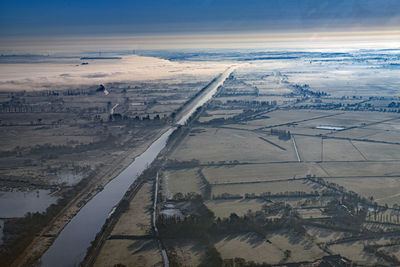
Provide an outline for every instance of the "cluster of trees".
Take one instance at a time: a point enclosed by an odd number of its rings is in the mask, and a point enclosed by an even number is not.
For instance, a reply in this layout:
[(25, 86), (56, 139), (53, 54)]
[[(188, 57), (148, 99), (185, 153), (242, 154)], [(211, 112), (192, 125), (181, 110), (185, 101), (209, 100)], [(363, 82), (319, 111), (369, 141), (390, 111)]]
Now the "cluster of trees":
[[(126, 120), (135, 121), (152, 121), (150, 120), (156, 121), (160, 121), (161, 119), (160, 115), (158, 114), (156, 114), (152, 119), (148, 113), (147, 115), (141, 117), (137, 115), (138, 116), (132, 117), (127, 115), (123, 115), (119, 113), (114, 113), (109, 115), (109, 121), (123, 121), (121, 120), (128, 121)], [(165, 115), (163, 119), (167, 118), (166, 117)]]
[[(361, 204), (366, 210), (366, 208), (371, 207), (375, 209), (376, 210), (378, 209), (378, 205), (377, 203), (373, 201), (373, 197), (369, 197), (369, 198), (362, 197), (355, 192), (353, 191), (347, 191), (344, 187), (334, 183), (325, 181), (324, 179), (315, 177), (307, 176), (307, 179), (315, 183), (317, 183), (328, 189), (330, 193), (336, 192), (340, 194), (342, 196), (341, 201), (345, 201), (348, 205), (352, 204), (351, 205), (354, 209), (359, 207)], [(385, 208), (381, 206), (379, 208), (383, 209), (381, 208), (387, 209), (387, 207)]]
[(28, 153), (35, 155), (39, 155), (43, 157), (52, 158), (56, 158), (60, 154), (64, 154), (79, 153), (100, 148), (114, 147), (118, 144), (116, 135), (109, 134), (107, 137), (99, 141), (86, 144), (79, 144), (74, 146), (68, 145), (53, 145), (48, 143), (40, 145), (39, 144), (31, 148)]
[[(160, 232), (160, 237), (169, 239), (192, 238), (205, 241), (205, 255), (200, 266), (223, 266), (230, 267), (237, 266), (250, 267), (271, 266), (265, 263), (256, 263), (239, 258), (223, 260), (213, 244), (212, 236), (223, 235), (246, 233), (253, 233), (265, 239), (269, 233), (279, 230), (285, 229), (296, 235), (302, 236), (306, 235), (306, 230), (303, 225), (303, 221), (297, 212), (289, 205), (283, 202), (273, 202), (264, 204), (261, 210), (254, 212), (250, 210), (242, 216), (233, 213), (228, 217), (223, 219), (219, 218), (215, 219), (213, 212), (208, 209), (203, 202), (203, 198), (197, 194), (191, 193), (183, 196), (188, 203), (185, 208), (187, 214), (184, 218), (177, 217), (159, 216), (157, 219), (157, 226)], [(292, 253), (290, 250), (282, 251), (282, 258), (287, 261), (290, 258)], [(283, 215), (278, 218), (271, 218), (270, 216), (280, 213)]]
[(278, 139), (286, 141), (291, 139), (291, 135), (290, 131), (275, 129), (271, 128), (270, 130), (270, 134), (276, 136), (278, 136)]
[(233, 259), (224, 259), (224, 260), (221, 266), (224, 267), (270, 267), (273, 266), (264, 262), (262, 263), (257, 263), (253, 261), (246, 261), (246, 260), (242, 258), (237, 257)]
[(296, 84), (292, 86), (294, 87), (293, 88), (298, 94), (306, 96), (308, 95), (309, 96), (318, 97), (325, 96), (329, 95), (325, 92), (321, 91), (314, 91), (310, 90), (310, 86), (307, 84), (302, 85)]
[(394, 266), (400, 266), (400, 260), (394, 255), (387, 252), (383, 250), (379, 249), (381, 247), (374, 245), (364, 245), (364, 246), (363, 250), (369, 253), (373, 254), (379, 258), (391, 263)]
[[(394, 103), (396, 102), (393, 102), (388, 105), (388, 108), (381, 107), (377, 107), (373, 105), (370, 103), (360, 104), (362, 103), (350, 103), (346, 104), (338, 103), (325, 103), (311, 104), (297, 105), (292, 107), (292, 108), (299, 109), (307, 109), (330, 110), (335, 110), (358, 111), (372, 111), (385, 112), (400, 113), (400, 102)], [(301, 100), (297, 101), (299, 103), (300, 101)]]
[(225, 81), (222, 88), (223, 89), (218, 92), (218, 96), (229, 96), (236, 95), (234, 96), (249, 95), (254, 95), (258, 96), (259, 94), (259, 89), (255, 86), (246, 83), (241, 80), (236, 79), (234, 76), (229, 76)]
[(247, 199), (254, 199), (258, 198), (267, 199), (273, 198), (300, 197), (306, 198), (307, 197), (316, 197), (322, 195), (317, 191), (310, 192), (298, 191), (284, 191), (286, 192), (281, 192), (274, 194), (270, 192), (265, 192), (258, 195), (257, 195), (253, 193), (246, 193), (244, 197)]
[(400, 102), (390, 102), (392, 103), (388, 104), (388, 108), (400, 108)]
[(62, 92), (63, 96), (73, 96), (88, 95), (90, 91), (83, 89), (70, 89), (66, 90)]
[(58, 112), (66, 112), (67, 110), (61, 101), (59, 102), (54, 103), (32, 104), (27, 103), (18, 101), (9, 101), (1, 103), (0, 108), (0, 112), (3, 113), (28, 113), (53, 112), (51, 113)]
[(227, 103), (227, 105), (241, 106), (257, 108), (260, 107), (274, 107), (277, 105), (277, 101), (273, 100), (274, 101), (263, 101), (251, 100), (253, 101), (245, 100), (229, 100), (225, 103)]
[(35, 99), (35, 102), (30, 103), (25, 101), (27, 99), (17, 97), (13, 97), (8, 101), (2, 102), (0, 105), (0, 112), (5, 113), (42, 113), (46, 112), (55, 113), (68, 113), (73, 112), (82, 114), (85, 113), (106, 113), (106, 108), (102, 106), (92, 106), (87, 107), (83, 106), (77, 107), (78, 106), (73, 107), (67, 106), (62, 98), (54, 97), (48, 97), (42, 101)]
[(239, 164), (239, 161), (237, 160), (231, 160), (229, 161), (220, 161), (216, 162), (212, 161), (207, 162), (208, 165), (223, 165), (227, 164), (231, 165), (235, 165)]
[(263, 238), (266, 237), (268, 232), (284, 229), (287, 229), (303, 236), (306, 232), (298, 215), (290, 206), (286, 205), (283, 211), (283, 216), (279, 218), (268, 218), (269, 213), (265, 213), (264, 211), (259, 211), (255, 212), (249, 211), (243, 216), (239, 216), (233, 212), (228, 218), (220, 219), (221, 218), (216, 219), (209, 230), (211, 234), (215, 235), (220, 234), (224, 234), (255, 233)]
[(200, 166), (200, 161), (196, 159), (193, 159), (189, 161), (181, 161), (174, 159), (168, 159), (166, 163), (166, 167), (169, 168), (192, 168)]
[(189, 203), (187, 208), (191, 213), (183, 218), (159, 215), (157, 218), (157, 226), (159, 230), (160, 237), (165, 238), (187, 238), (194, 237), (196, 238), (203, 237), (207, 231), (213, 223), (214, 219), (214, 213), (210, 210), (207, 207), (203, 202), (202, 196), (193, 193), (186, 195), (185, 200)]
[[(164, 216), (160, 215), (157, 220), (157, 225), (163, 238), (179, 238), (198, 237), (206, 233), (211, 234), (230, 234), (254, 232), (260, 234), (265, 238), (267, 231), (285, 228), (294, 230), (298, 233), (305, 233), (305, 229), (301, 225), (301, 221), (298, 213), (287, 204), (283, 203), (275, 203), (264, 205), (261, 211), (253, 212), (249, 210), (245, 215), (241, 216), (233, 213), (227, 218), (221, 219), (222, 218), (215, 219), (214, 213), (207, 208), (203, 203), (203, 199), (199, 194), (191, 194), (185, 196), (188, 198), (189, 206), (187, 209), (191, 212), (183, 218)], [(269, 218), (270, 214), (279, 212), (283, 213), (281, 218)]]
[(202, 169), (199, 169), (197, 173), (198, 176), (202, 182), (204, 186), (203, 187), (203, 195), (204, 199), (209, 200), (211, 197), (211, 186), (209, 182), (204, 175), (202, 171)]
[(250, 193), (245, 193), (244, 196), (239, 194), (224, 193), (217, 195), (213, 195), (212, 199), (243, 199), (241, 198), (248, 199), (261, 199), (268, 200), (272, 198), (289, 198), (294, 197), (307, 198), (311, 197), (334, 196), (341, 196), (341, 194), (330, 189), (325, 189), (320, 192), (316, 191), (309, 192), (299, 191), (288, 191), (276, 193), (274, 194), (270, 192), (264, 192), (260, 194)]
[(221, 200), (225, 199), (223, 200), (234, 199), (242, 199), (243, 197), (243, 196), (239, 194), (237, 194), (225, 193), (227, 192), (223, 193), (219, 195), (213, 195), (213, 199), (217, 200)]
[(283, 214), (287, 214), (290, 212), (291, 208), (291, 207), (283, 202), (271, 202), (273, 203), (263, 204), (263, 205), (261, 209), (266, 215), (275, 215), (281, 212), (285, 213)]

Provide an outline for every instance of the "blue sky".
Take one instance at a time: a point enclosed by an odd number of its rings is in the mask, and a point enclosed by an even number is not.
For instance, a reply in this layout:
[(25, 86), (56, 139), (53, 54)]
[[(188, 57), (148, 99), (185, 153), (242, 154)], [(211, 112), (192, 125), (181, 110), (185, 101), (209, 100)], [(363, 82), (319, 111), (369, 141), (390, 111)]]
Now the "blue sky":
[(74, 35), (150, 34), (225, 32), (279, 32), (283, 31), (290, 32), (307, 31), (317, 29), (323, 31), (371, 29), (390, 27), (395, 28), (400, 26), (400, 0), (241, 0), (135, 0), (131, 1), (79, 0), (0, 0), (0, 36)]

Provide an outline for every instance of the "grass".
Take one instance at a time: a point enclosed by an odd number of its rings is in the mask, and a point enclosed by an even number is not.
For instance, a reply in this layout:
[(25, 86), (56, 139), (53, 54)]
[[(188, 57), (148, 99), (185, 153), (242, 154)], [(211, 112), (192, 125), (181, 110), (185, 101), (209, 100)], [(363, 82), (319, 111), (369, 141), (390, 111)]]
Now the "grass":
[(328, 173), (322, 176), (329, 177), (346, 177), (357, 176), (361, 178), (364, 176), (374, 177), (372, 176), (393, 176), (400, 175), (400, 170), (398, 167), (398, 162), (347, 162), (324, 162), (319, 165)]
[(339, 239), (343, 238), (350, 235), (350, 234), (343, 232), (336, 231), (325, 228), (321, 228), (312, 226), (305, 226), (307, 232), (313, 239), (316, 243), (330, 242)]
[(157, 245), (156, 240), (107, 240), (103, 246), (93, 266), (100, 267), (106, 267), (113, 266), (117, 264), (122, 264), (126, 266), (138, 267), (142, 267), (162, 265), (163, 263), (162, 257)]
[(299, 155), (300, 155), (301, 160), (306, 161), (320, 161), (321, 159), (321, 155), (322, 147), (321, 145), (322, 141), (320, 137), (297, 136), (295, 136), (295, 137), (296, 143)]
[[(164, 242), (169, 251), (173, 250), (175, 256), (177, 261), (184, 264), (185, 267), (194, 267), (198, 266), (201, 262), (204, 256), (205, 246), (204, 242), (194, 239), (166, 239)], [(170, 254), (169, 252), (169, 256), (171, 256)]]
[(230, 118), (234, 116), (243, 112), (243, 110), (239, 109), (235, 109), (237, 110), (219, 110), (207, 111), (207, 116), (202, 115), (199, 119), (199, 122), (207, 122), (214, 119), (221, 118), (226, 118), (224, 119)]
[(328, 139), (324, 139), (323, 142), (323, 160), (326, 161), (363, 161), (364, 159), (362, 155), (357, 150), (348, 140), (340, 140)]
[(163, 194), (168, 198), (172, 198), (176, 193), (180, 193), (185, 194), (192, 192), (196, 193), (201, 194), (201, 187), (203, 186), (200, 179), (197, 175), (197, 168), (192, 169), (178, 170), (171, 170), (164, 172), (164, 176), (162, 180)]
[(351, 178), (329, 179), (325, 179), (328, 181), (333, 182), (340, 185), (344, 187), (348, 190), (351, 190), (365, 197), (373, 196), (375, 201), (382, 205), (386, 203), (391, 206), (396, 203), (400, 203), (400, 177), (393, 178), (375, 177), (377, 178), (371, 177), (373, 178)]
[(277, 137), (263, 136), (287, 150), (283, 150), (271, 144), (260, 139), (260, 135), (250, 132), (237, 130), (218, 128), (206, 128), (205, 131), (185, 138), (182, 142), (180, 146), (176, 149), (171, 158), (182, 161), (194, 159), (197, 159), (204, 163), (210, 162), (229, 161), (237, 160), (243, 162), (248, 162), (295, 161), (297, 160), (291, 141), (280, 141)]
[(356, 242), (351, 242), (333, 245), (329, 246), (329, 249), (334, 253), (339, 254), (359, 264), (368, 266), (372, 266), (372, 265), (377, 263), (381, 263), (378, 258), (374, 255), (364, 251), (364, 244), (372, 244), (372, 241), (354, 241)]
[(310, 193), (310, 192), (319, 191), (322, 189), (321, 186), (304, 180), (292, 180), (290, 181), (285, 181), (279, 182), (279, 181), (268, 183), (243, 184), (227, 185), (220, 185), (212, 187), (212, 195), (216, 196), (225, 193), (235, 194), (239, 194), (243, 196), (247, 193), (251, 194), (252, 193), (258, 195), (265, 192), (270, 192), (273, 194), (288, 192), (293, 192), (298, 191)]
[(291, 179), (295, 177), (299, 178), (308, 175), (324, 176), (323, 170), (316, 164), (310, 163), (294, 163), (279, 163), (248, 165), (225, 166), (215, 167), (208, 167), (203, 169), (203, 172), (210, 184), (219, 183), (229, 183), (255, 181), (273, 181), (285, 179)]
[(229, 217), (231, 213), (235, 213), (239, 216), (243, 216), (249, 210), (256, 211), (261, 210), (262, 205), (266, 202), (254, 199), (250, 200), (214, 200), (206, 201), (205, 204), (210, 210), (214, 212), (215, 216), (221, 218), (225, 218)]
[[(287, 262), (312, 261), (326, 255), (323, 251), (319, 249), (316, 245), (292, 232), (278, 232), (268, 235), (265, 240), (251, 233), (239, 235), (232, 235), (219, 238), (215, 244), (215, 246), (221, 254), (223, 259), (239, 257), (246, 259), (248, 261), (254, 261), (258, 263), (266, 262), (270, 264), (275, 264)], [(284, 250), (291, 250), (291, 255), (285, 262), (284, 258)]]
[(400, 145), (384, 144), (375, 143), (359, 142), (353, 141), (354, 145), (364, 154), (367, 159), (372, 160), (377, 160), (381, 161), (388, 160), (400, 160)]
[(137, 193), (133, 199), (130, 203), (128, 209), (124, 212), (110, 235), (147, 235), (151, 228), (151, 216), (152, 200), (151, 196), (152, 188), (152, 183), (145, 183), (142, 187)]
[(329, 216), (323, 214), (323, 210), (320, 208), (316, 208), (314, 209), (297, 209), (297, 211), (300, 215), (301, 217), (305, 219), (316, 218), (325, 218)]

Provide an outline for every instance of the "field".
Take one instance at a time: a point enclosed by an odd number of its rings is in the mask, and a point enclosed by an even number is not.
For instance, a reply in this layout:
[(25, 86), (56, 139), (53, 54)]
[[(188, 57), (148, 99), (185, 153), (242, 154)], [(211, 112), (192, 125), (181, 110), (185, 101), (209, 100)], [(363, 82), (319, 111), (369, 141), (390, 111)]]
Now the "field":
[(159, 252), (158, 247), (156, 241), (149, 239), (151, 240), (107, 240), (103, 247), (102, 251), (97, 258), (93, 266), (113, 266), (117, 264), (122, 264), (126, 266), (130, 266), (134, 267), (138, 266), (142, 267), (151, 266), (163, 266), (163, 263), (161, 255)]
[[(176, 151), (170, 158), (182, 161), (196, 159), (204, 163), (226, 161), (255, 162), (296, 161), (296, 156), (291, 141), (281, 141), (276, 138), (258, 134), (251, 132), (238, 130), (219, 128), (204, 128), (187, 137)], [(270, 140), (269, 143), (262, 138)]]
[(298, 181), (294, 180), (288, 181), (277, 181), (265, 183), (255, 183), (245, 184), (247, 183), (225, 185), (219, 184), (216, 186), (212, 186), (212, 195), (216, 196), (221, 195), (224, 193), (237, 194), (244, 196), (246, 193), (259, 195), (266, 192), (270, 192), (272, 194), (278, 194), (288, 192), (296, 192), (296, 191), (308, 193), (319, 191), (323, 188), (320, 185), (312, 183), (306, 180), (302, 180)]
[[(400, 171), (399, 117), (396, 110), (389, 112), (384, 108), (396, 97), (378, 99), (374, 94), (366, 99), (367, 88), (360, 89), (362, 96), (352, 97), (340, 90), (317, 93), (310, 87), (292, 83), (300, 76), (269, 71), (268, 64), (261, 63), (238, 68), (229, 78), (213, 100), (201, 110), (197, 120), (188, 127), (188, 133), (168, 158), (175, 163), (174, 167), (165, 171), (176, 182), (163, 183), (163, 193), (170, 192), (186, 194), (190, 191), (196, 192), (204, 198), (204, 205), (215, 215), (214, 222), (218, 230), (212, 227), (208, 231), (212, 232), (221, 231), (221, 235), (215, 239), (214, 246), (226, 263), (235, 258), (241, 258), (246, 262), (277, 264), (302, 261), (319, 263), (338, 253), (344, 261), (360, 264), (396, 264), (397, 259), (388, 257), (397, 254), (395, 247), (387, 246), (378, 249), (387, 252), (387, 257), (368, 250), (371, 244), (387, 241), (385, 234), (400, 229), (398, 212)], [(182, 198), (175, 207), (185, 207), (194, 200)], [(298, 226), (288, 223), (286, 216), (302, 225), (296, 233), (290, 231)], [(360, 233), (365, 230), (371, 234), (364, 236)], [(282, 63), (281, 68), (285, 69), (289, 66)], [(259, 223), (264, 220), (268, 222), (263, 226)], [(398, 237), (398, 232), (392, 232), (394, 237)]]
[(121, 216), (113, 228), (109, 238), (103, 245), (97, 257), (94, 266), (113, 266), (118, 263), (128, 266), (155, 266), (162, 265), (162, 259), (158, 249), (158, 245), (156, 240), (148, 237), (152, 230), (151, 226), (152, 206), (152, 193), (153, 183), (148, 182), (143, 184), (130, 203), (127, 209)]
[(137, 193), (133, 199), (130, 203), (128, 209), (123, 214), (118, 222), (115, 226), (111, 234), (112, 235), (127, 235), (140, 236), (147, 235), (151, 231), (151, 227), (150, 223), (151, 219), (152, 199), (151, 200), (152, 183), (145, 183), (142, 187)]
[(164, 188), (163, 192), (168, 200), (173, 197), (177, 193), (187, 194), (192, 192), (196, 193), (200, 193), (202, 185), (197, 173), (199, 171), (196, 169), (188, 169), (190, 170), (185, 170), (167, 171), (163, 173), (162, 186)]
[(400, 197), (399, 193), (400, 187), (400, 177), (393, 177), (388, 178), (382, 177), (370, 177), (366, 178), (348, 178), (328, 179), (326, 180), (336, 183), (365, 197), (373, 197), (375, 201), (382, 205), (387, 204), (391, 206), (396, 203), (400, 203)]
[(383, 161), (385, 162), (377, 161), (348, 162), (344, 161), (345, 162), (323, 162), (318, 165), (324, 169), (327, 174), (326, 178), (344, 177), (351, 177), (360, 178), (365, 177), (394, 176), (399, 175), (399, 169), (396, 167), (398, 166), (396, 161)]
[[(156, 210), (156, 227), (152, 227), (151, 221), (155, 185), (147, 180), (121, 212), (111, 216), (108, 227), (94, 256), (96, 266), (163, 266), (162, 252), (166, 252), (171, 266), (256, 266), (263, 263), (282, 265), (291, 263), (306, 266), (331, 266), (339, 264), (399, 266), (400, 194), (400, 98), (398, 94), (398, 69), (387, 65), (399, 60), (383, 51), (362, 51), (339, 54), (314, 52), (272, 52), (232, 52), (226, 62), (207, 61), (207, 56), (214, 60), (225, 59), (221, 52), (184, 54), (159, 52), (159, 58), (132, 56), (107, 62), (93, 60), (86, 65), (69, 65), (61, 74), (59, 64), (50, 72), (51, 64), (43, 64), (42, 70), (27, 68), (30, 79), (17, 77), (14, 62), (0, 76), (0, 134), (6, 138), (0, 140), (0, 171), (3, 189), (47, 190), (60, 200), (88, 180), (87, 193), (75, 200), (63, 222), (67, 222), (77, 210), (164, 131), (171, 127), (179, 128), (151, 169), (160, 179)], [(230, 65), (235, 67), (210, 101), (200, 107), (184, 126), (175, 124), (193, 105), (193, 101), (207, 84)], [(38, 238), (41, 245), (34, 254), (39, 254), (64, 225), (60, 223)], [(20, 229), (10, 227), (14, 218), (4, 220), (4, 240), (8, 241)], [(49, 71), (48, 79), (41, 79), (42, 71)], [(187, 58), (200, 60), (191, 62)]]
[(308, 175), (312, 175), (323, 176), (324, 172), (317, 164), (309, 163), (287, 162), (289, 163), (252, 164), (231, 166), (208, 167), (203, 169), (203, 172), (208, 181), (212, 184), (239, 183), (242, 182), (267, 181), (275, 181), (306, 177)]
[(351, 236), (351, 234), (345, 232), (335, 231), (328, 229), (320, 228), (312, 226), (307, 226), (306, 229), (308, 234), (313, 237), (314, 241), (318, 243), (332, 242), (333, 241), (344, 238), (344, 237)]
[[(36, 198), (32, 198), (27, 215), (22, 210), (16, 210), (17, 217), (7, 219), (2, 228), (1, 261), (10, 263), (15, 260), (23, 262), (37, 260), (65, 226), (83, 206), (100, 191), (152, 143), (158, 137), (167, 130), (190, 100), (194, 97), (229, 65), (222, 63), (189, 63), (183, 64), (160, 59), (133, 55), (110, 60), (89, 60), (83, 64), (79, 56), (75, 55), (67, 60), (60, 58), (35, 62), (24, 62), (31, 60), (22, 56), (0, 64), (0, 133), (0, 191), (15, 192), (16, 197), (23, 193), (34, 194), (39, 191), (48, 193), (44, 198), (42, 193)], [(152, 192), (147, 192), (139, 197), (141, 205), (129, 208), (126, 224), (119, 224), (115, 231), (122, 233), (143, 233), (149, 231), (150, 226), (142, 227), (143, 222), (139, 221), (132, 227), (130, 218), (146, 213), (143, 210), (148, 203), (145, 196)], [(59, 201), (50, 207), (51, 202), (42, 208), (47, 196)], [(2, 207), (0, 218), (6, 217), (7, 207)], [(32, 224), (39, 227), (31, 231), (26, 229), (32, 229)], [(141, 217), (147, 222), (149, 214)], [(41, 218), (40, 224), (35, 221), (37, 217)], [(32, 248), (23, 251), (30, 243)], [(36, 218), (30, 218), (31, 214), (35, 214)]]
[[(223, 237), (216, 242), (215, 246), (220, 252), (223, 259), (229, 259), (237, 257), (242, 258), (259, 263), (267, 262), (271, 264), (275, 264), (287, 262), (296, 262), (308, 260), (314, 260), (320, 258), (326, 254), (312, 243), (298, 236), (294, 233), (287, 232), (285, 233), (274, 233), (268, 236), (264, 239), (260, 238), (253, 234), (240, 235)], [(290, 257), (285, 258), (284, 253), (285, 250), (291, 250)]]
[(205, 204), (215, 215), (218, 218), (226, 218), (230, 216), (233, 212), (240, 216), (245, 215), (249, 210), (256, 211), (260, 210), (265, 201), (259, 200), (240, 200), (214, 200), (206, 201)]
[(194, 239), (179, 240), (179, 241), (172, 239), (165, 240), (167, 247), (169, 247), (169, 253), (174, 255), (178, 263), (183, 262), (185, 267), (193, 267), (197, 266), (201, 263), (202, 259), (205, 255), (204, 254), (204, 250), (205, 248), (204, 243), (198, 240)]
[(371, 253), (365, 251), (364, 249), (365, 245), (373, 245), (377, 244), (386, 243), (390, 241), (390, 239), (382, 239), (378, 240), (370, 240), (350, 242), (345, 243), (341, 244), (335, 244), (328, 247), (335, 253), (339, 253), (345, 257), (350, 258), (359, 263), (364, 265), (369, 266), (376, 264), (388, 264), (388, 263)]

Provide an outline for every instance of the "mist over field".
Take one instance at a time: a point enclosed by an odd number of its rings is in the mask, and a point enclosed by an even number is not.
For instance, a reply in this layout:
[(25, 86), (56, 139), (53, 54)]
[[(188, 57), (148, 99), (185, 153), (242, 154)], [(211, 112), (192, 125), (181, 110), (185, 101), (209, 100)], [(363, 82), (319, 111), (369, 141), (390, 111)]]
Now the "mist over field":
[(183, 77), (191, 77), (195, 80), (197, 76), (211, 76), (216, 72), (221, 71), (228, 65), (223, 63), (214, 62), (200, 63), (188, 62), (180, 63), (152, 57), (146, 57), (134, 55), (119, 57), (101, 58), (91, 57), (79, 59), (79, 57), (59, 58), (40, 56), (4, 56), (0, 59), (7, 62), (0, 65), (0, 90), (14, 90), (18, 91), (25, 90), (55, 90), (64, 88), (72, 88), (81, 85), (87, 85), (117, 82), (154, 80), (163, 79), (172, 79), (179, 80)]

